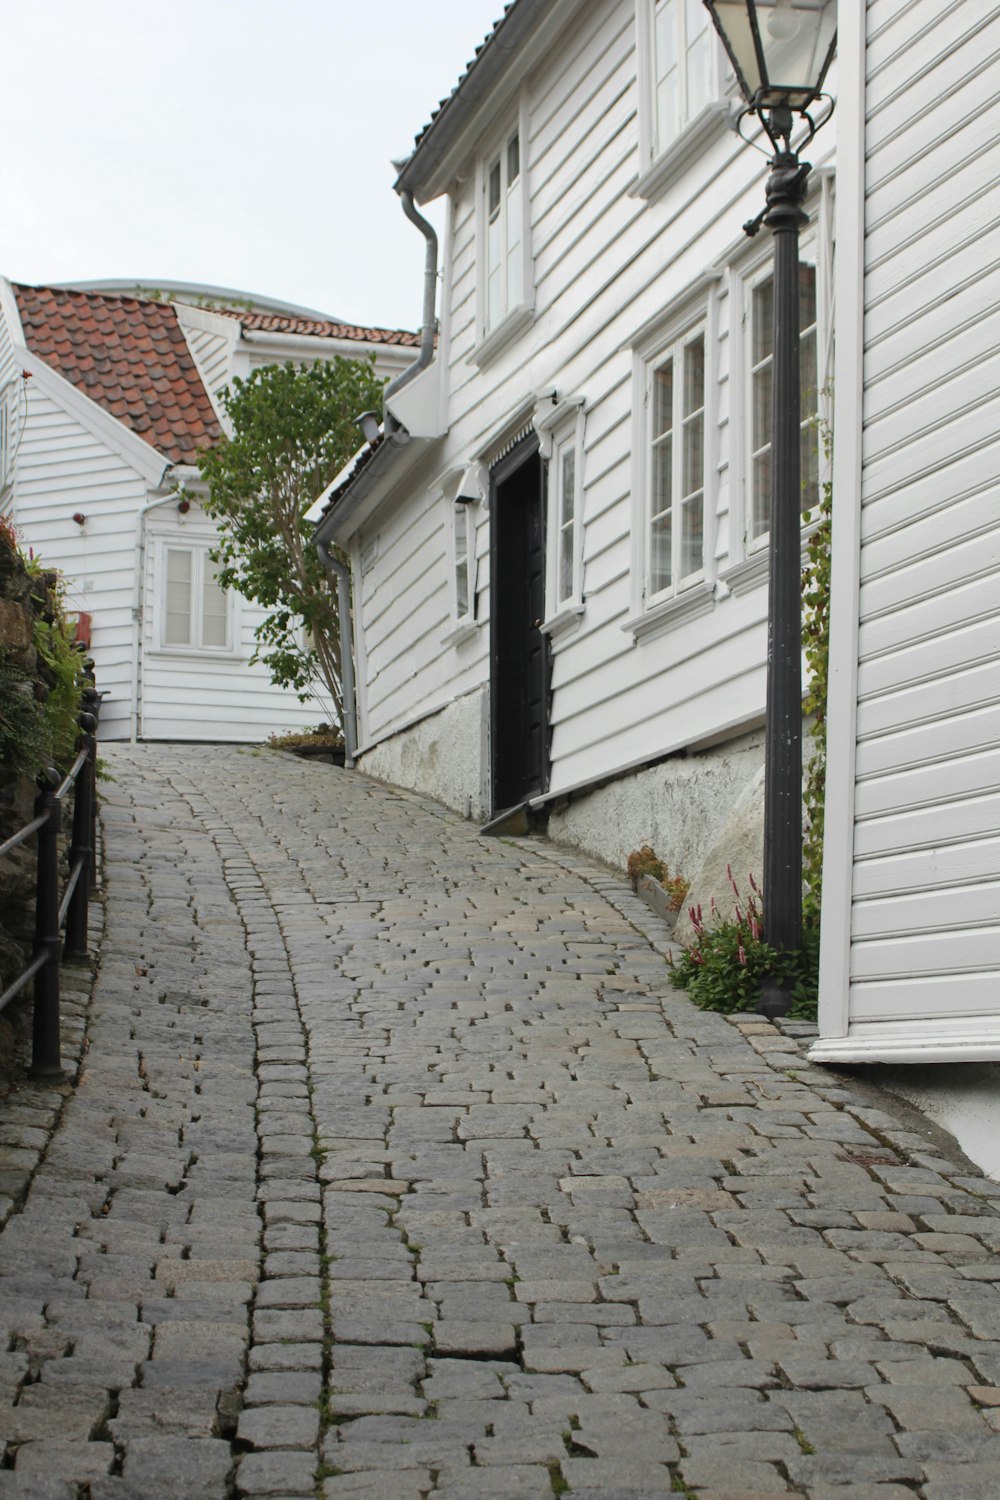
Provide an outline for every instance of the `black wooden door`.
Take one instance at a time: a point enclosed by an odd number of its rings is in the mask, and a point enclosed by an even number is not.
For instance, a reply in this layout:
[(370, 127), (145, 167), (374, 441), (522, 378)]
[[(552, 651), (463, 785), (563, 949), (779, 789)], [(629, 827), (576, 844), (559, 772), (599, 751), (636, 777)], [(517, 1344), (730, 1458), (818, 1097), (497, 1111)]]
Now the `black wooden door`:
[(545, 590), (545, 545), (543, 471), (536, 443), (528, 439), (491, 471), (491, 765), (494, 814), (514, 806), (546, 789), (548, 770), (548, 642), (539, 628), (544, 618)]

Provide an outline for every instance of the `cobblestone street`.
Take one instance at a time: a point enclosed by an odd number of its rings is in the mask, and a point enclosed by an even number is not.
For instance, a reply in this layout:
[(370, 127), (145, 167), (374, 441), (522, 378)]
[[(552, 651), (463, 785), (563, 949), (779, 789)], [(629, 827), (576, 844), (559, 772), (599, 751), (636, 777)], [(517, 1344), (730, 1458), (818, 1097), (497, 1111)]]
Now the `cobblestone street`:
[[(802, 1028), (700, 1013), (667, 984), (662, 928), (618, 874), (538, 840), (491, 840), (438, 805), (336, 769), (246, 748), (108, 745), (101, 750), (115, 780), (102, 784), (105, 930), (76, 1086), (63, 1092), (24, 1086), (0, 1106), (0, 1311), (5, 1341), (0, 1359), (1, 1500), (221, 1500), (229, 1495), (370, 1500), (530, 1500), (564, 1493), (613, 1500), (677, 1493), (713, 1500), (997, 1500), (1000, 1477), (1000, 1188), (867, 1089), (803, 1060)], [(71, 1003), (67, 1068), (78, 1050)]]

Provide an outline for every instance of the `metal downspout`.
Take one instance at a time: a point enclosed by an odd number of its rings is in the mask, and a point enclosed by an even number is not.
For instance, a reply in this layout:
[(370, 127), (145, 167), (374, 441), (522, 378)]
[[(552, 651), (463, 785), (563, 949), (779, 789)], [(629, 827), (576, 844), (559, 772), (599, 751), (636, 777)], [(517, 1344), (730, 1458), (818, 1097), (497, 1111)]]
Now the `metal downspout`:
[(350, 573), (347, 567), (332, 555), (325, 541), (316, 540), (316, 549), (323, 566), (336, 577), (337, 585), (339, 628), (340, 633), (344, 739), (345, 743), (345, 769), (354, 769), (357, 747), (357, 717), (353, 651), (353, 635), (350, 602)]
[(387, 385), (383, 397), (383, 413), (387, 436), (391, 417), (386, 404), (391, 395), (408, 383), (432, 361), (436, 330), (435, 308), (436, 302), (438, 243), (436, 231), (414, 206), (413, 195), (410, 190), (398, 190), (404, 213), (422, 232), (426, 241), (424, 288), (420, 349), (417, 359)]

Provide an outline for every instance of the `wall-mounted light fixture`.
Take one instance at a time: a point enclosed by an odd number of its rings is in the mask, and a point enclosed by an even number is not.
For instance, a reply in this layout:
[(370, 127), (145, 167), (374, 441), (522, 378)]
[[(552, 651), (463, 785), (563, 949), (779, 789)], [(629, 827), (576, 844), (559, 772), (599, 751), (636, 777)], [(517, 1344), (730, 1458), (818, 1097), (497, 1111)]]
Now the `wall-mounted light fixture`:
[(360, 429), (364, 440), (372, 446), (378, 439), (381, 432), (381, 427), (378, 415), (375, 411), (365, 411), (355, 418), (355, 423)]

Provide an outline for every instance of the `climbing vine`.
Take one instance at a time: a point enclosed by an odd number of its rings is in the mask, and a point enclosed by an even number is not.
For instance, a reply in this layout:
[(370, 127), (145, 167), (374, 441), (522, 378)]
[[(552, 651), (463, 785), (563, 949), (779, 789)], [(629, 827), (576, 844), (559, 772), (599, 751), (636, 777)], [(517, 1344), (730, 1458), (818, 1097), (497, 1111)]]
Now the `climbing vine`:
[[(804, 650), (810, 678), (803, 704), (804, 713), (812, 718), (812, 748), (804, 770), (803, 917), (805, 926), (819, 928), (822, 890), (822, 866), (827, 740), (832, 514), (832, 482), (828, 479), (821, 485), (818, 512), (805, 511), (805, 519), (817, 522), (808, 535), (802, 578), (803, 617), (802, 624)], [(819, 427), (828, 472), (832, 455), (832, 430), (826, 422)]]

